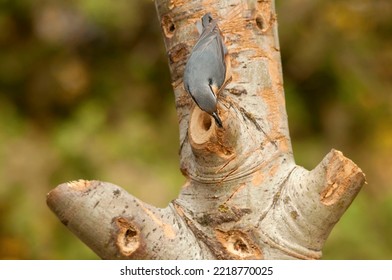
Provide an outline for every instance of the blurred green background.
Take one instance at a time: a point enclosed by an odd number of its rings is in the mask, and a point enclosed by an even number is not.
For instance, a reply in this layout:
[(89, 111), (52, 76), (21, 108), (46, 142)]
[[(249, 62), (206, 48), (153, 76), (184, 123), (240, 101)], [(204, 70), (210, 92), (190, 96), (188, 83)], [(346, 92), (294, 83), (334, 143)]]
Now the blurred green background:
[[(68, 231), (45, 205), (46, 193), (60, 183), (81, 178), (108, 181), (119, 185), (144, 201), (163, 207), (176, 196), (184, 180), (179, 170), (177, 120), (166, 55), (153, 0), (66, 0), (61, 1), (27, 0), (0, 0), (0, 259), (97, 259), (96, 255)], [(286, 0), (277, 2), (277, 8), (288, 116), (295, 157), (298, 164), (310, 169), (316, 166), (331, 148), (340, 149), (366, 172), (368, 182), (331, 234), (324, 251), (324, 259), (392, 259), (392, 4), (391, 0), (369, 1)]]

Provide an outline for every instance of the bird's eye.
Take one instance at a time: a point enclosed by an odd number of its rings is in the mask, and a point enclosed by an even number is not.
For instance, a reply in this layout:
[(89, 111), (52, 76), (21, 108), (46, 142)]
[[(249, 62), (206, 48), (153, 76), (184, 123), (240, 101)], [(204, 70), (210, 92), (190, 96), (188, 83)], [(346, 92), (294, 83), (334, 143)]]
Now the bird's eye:
[(208, 80), (208, 84), (211, 85), (212, 85), (212, 79), (210, 77)]

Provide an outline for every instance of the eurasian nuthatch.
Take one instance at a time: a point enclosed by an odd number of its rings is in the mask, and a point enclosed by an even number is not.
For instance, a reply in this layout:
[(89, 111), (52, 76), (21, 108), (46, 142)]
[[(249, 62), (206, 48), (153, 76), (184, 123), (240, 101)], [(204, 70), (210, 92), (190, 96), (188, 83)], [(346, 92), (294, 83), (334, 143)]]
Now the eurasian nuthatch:
[(210, 13), (206, 13), (202, 18), (201, 23), (201, 27), (198, 28), (200, 36), (191, 53), (187, 62), (184, 73), (183, 81), (185, 89), (191, 96), (200, 109), (211, 115), (215, 119), (217, 126), (222, 127), (222, 122), (217, 111), (217, 96), (226, 79), (226, 74), (228, 70), (229, 58), (227, 49), (224, 43), (224, 39), (216, 21), (212, 18)]

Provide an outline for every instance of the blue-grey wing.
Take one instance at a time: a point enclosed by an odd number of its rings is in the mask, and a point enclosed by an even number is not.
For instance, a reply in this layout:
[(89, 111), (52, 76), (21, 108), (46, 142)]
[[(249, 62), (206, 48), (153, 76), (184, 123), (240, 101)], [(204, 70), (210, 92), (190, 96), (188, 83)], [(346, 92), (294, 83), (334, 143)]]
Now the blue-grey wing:
[(216, 44), (218, 50), (222, 53), (219, 54), (224, 57), (227, 53), (227, 50), (224, 44), (223, 38), (220, 31), (216, 21), (213, 20), (213, 21), (208, 24), (210, 25), (204, 26), (203, 24), (203, 30), (198, 40), (193, 49), (193, 51), (199, 49), (199, 50), (203, 50), (203, 49), (211, 44)]
[(213, 21), (206, 27), (203, 26), (203, 31), (199, 39), (195, 45), (192, 51), (191, 55), (189, 59), (192, 61), (193, 65), (198, 64), (203, 64), (209, 69), (204, 69), (205, 74), (212, 74), (210, 72), (214, 72), (212, 76), (214, 84), (215, 84), (219, 87), (223, 84), (226, 71), (225, 59), (225, 55), (228, 53), (223, 41), (223, 38), (217, 25), (215, 21)]

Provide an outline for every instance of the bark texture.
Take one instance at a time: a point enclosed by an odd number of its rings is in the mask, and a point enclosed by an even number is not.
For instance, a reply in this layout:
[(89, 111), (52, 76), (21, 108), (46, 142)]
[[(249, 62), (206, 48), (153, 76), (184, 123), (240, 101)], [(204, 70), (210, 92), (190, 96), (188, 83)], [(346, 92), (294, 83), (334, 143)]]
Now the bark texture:
[[(339, 151), (332, 150), (315, 169), (308, 171), (295, 164), (289, 134), (283, 86), (277, 28), (277, 21), (273, 0), (257, 1), (206, 1), (156, 0), (156, 6), (168, 55), (180, 130), (180, 164), (182, 173), (188, 179), (177, 199), (162, 209), (144, 203), (117, 186), (99, 181), (79, 181), (62, 184), (48, 194), (47, 201), (49, 206), (66, 226), (101, 257), (105, 259), (317, 259), (321, 257), (322, 248), (330, 232), (353, 200), (365, 182), (365, 176), (361, 169)], [(212, 118), (197, 107), (183, 88), (182, 77), (187, 58), (198, 36), (195, 24), (208, 10), (216, 20), (225, 37), (231, 60), (231, 81), (219, 96), (219, 113), (223, 122), (223, 129), (218, 128)]]

